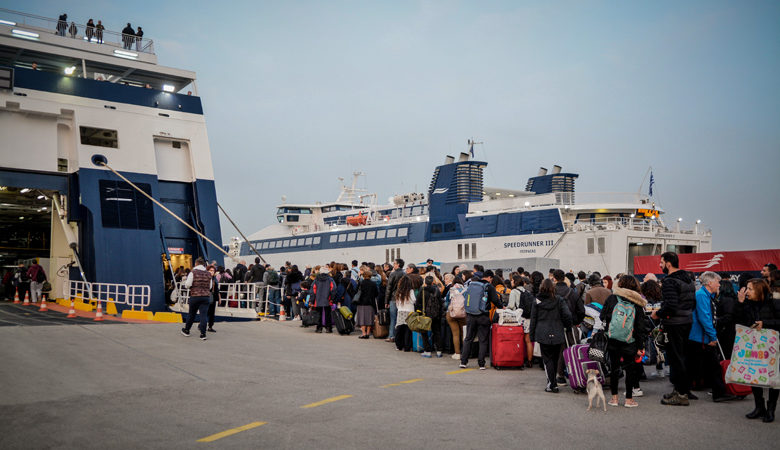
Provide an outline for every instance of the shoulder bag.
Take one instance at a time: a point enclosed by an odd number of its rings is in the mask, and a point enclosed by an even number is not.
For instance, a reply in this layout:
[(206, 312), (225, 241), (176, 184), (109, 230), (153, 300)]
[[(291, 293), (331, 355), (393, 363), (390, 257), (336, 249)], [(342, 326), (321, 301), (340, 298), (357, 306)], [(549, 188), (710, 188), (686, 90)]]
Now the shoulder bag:
[(412, 332), (426, 332), (431, 330), (432, 323), (432, 319), (424, 315), (425, 307), (425, 294), (423, 289), (422, 296), (422, 309), (423, 313), (415, 311), (409, 314), (407, 318), (406, 323), (409, 328)]

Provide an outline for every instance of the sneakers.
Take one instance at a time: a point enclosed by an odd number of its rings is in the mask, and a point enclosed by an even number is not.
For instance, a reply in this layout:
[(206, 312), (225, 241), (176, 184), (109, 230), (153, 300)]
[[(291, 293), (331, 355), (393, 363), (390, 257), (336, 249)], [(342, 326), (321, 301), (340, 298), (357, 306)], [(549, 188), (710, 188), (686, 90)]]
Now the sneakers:
[(420, 355), (425, 358), (430, 358), (432, 357), (431, 352), (424, 352)]
[(617, 400), (610, 400), (608, 403), (609, 406), (616, 407), (619, 405)]
[(300, 317), (297, 316), (292, 319), (290, 320), (295, 321), (299, 321), (301, 320)]
[(453, 354), (451, 358), (455, 360), (460, 360), (461, 355), (456, 353), (457, 354)]
[(642, 397), (643, 395), (643, 391), (640, 389), (642, 388), (636, 388), (632, 389), (632, 397)]
[(181, 334), (186, 337), (189, 337), (190, 335), (190, 331), (184, 328), (181, 329)]
[(206, 330), (209, 332), (213, 332), (211, 333), (217, 332), (212, 328), (214, 327), (210, 327)]
[(442, 358), (442, 356), (443, 356), (441, 351), (438, 351), (436, 354), (437, 358)]
[(698, 396), (697, 396), (691, 392), (688, 393), (690, 394), (687, 394), (688, 399), (691, 400), (697, 400), (699, 399)]
[(479, 370), (486, 370), (486, 366), (481, 366), (480, 365)]
[(459, 368), (463, 369), (467, 368), (467, 365), (465, 364), (461, 364), (460, 363)]
[(669, 398), (665, 398), (661, 400), (661, 404), (665, 405), (678, 406), (689, 406), (689, 399), (688, 395), (683, 394), (679, 394), (675, 392), (673, 396)]
[(566, 384), (567, 382), (566, 378), (565, 378), (562, 376), (558, 376), (556, 379), (556, 383), (561, 384)]
[(659, 369), (658, 371), (657, 369), (656, 376), (658, 378), (664, 378), (665, 376), (665, 374), (664, 369)]
[(679, 394), (677, 392), (676, 390), (674, 391), (670, 392), (672, 393), (664, 394), (663, 397), (664, 399), (668, 399), (673, 397)]
[(555, 387), (546, 387), (545, 390), (545, 392), (550, 393), (559, 393), (559, 388)]
[(200, 335), (200, 339), (203, 341), (207, 340), (207, 337), (205, 333)]
[(629, 408), (635, 408), (639, 406), (638, 403), (635, 402), (631, 403), (626, 402), (624, 405), (624, 407)]

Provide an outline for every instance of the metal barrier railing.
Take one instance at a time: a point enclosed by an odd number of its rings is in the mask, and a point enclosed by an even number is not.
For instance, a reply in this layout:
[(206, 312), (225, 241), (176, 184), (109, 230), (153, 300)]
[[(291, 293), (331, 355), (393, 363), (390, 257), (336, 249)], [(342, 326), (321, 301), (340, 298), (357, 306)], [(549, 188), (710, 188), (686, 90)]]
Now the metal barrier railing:
[[(267, 310), (268, 300), (268, 287), (261, 283), (219, 283), (219, 298), (215, 310), (215, 315), (237, 317), (256, 318), (259, 311)], [(185, 286), (183, 282), (177, 282), (171, 298), (174, 303), (171, 307), (174, 311), (185, 313), (189, 312), (190, 289)]]
[(124, 305), (134, 309), (138, 307), (142, 310), (150, 305), (151, 290), (149, 285), (131, 285), (115, 283), (87, 283), (83, 281), (73, 280), (69, 280), (65, 288), (67, 292), (65, 294), (68, 299), (80, 298), (85, 302), (90, 302), (113, 303), (116, 305)]

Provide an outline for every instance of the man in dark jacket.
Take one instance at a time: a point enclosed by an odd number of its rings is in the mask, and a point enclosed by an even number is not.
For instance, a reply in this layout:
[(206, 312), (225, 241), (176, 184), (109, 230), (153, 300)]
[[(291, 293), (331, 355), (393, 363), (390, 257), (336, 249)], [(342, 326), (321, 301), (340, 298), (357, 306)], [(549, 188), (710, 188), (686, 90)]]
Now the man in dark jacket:
[(662, 304), (660, 309), (652, 313), (652, 318), (656, 320), (661, 319), (663, 328), (669, 340), (666, 350), (666, 355), (670, 368), (670, 376), (674, 389), (672, 393), (665, 395), (661, 402), (666, 405), (678, 405), (687, 406), (690, 399), (697, 399), (690, 392), (690, 382), (689, 375), (686, 369), (686, 356), (685, 352), (693, 320), (693, 310), (696, 304), (695, 289), (695, 282), (687, 272), (679, 269), (679, 256), (673, 252), (666, 252), (661, 255), (660, 267), (666, 276), (662, 281)]
[(555, 294), (555, 288), (551, 280), (544, 280), (541, 285), (539, 294), (533, 304), (529, 330), (531, 340), (539, 345), (542, 356), (543, 366), (547, 375), (547, 385), (544, 391), (554, 393), (559, 392), (555, 375), (562, 347), (565, 342), (564, 334), (566, 329), (572, 326), (571, 316), (566, 300)]
[(389, 275), (387, 279), (387, 285), (385, 293), (385, 308), (389, 308), (390, 319), (389, 337), (385, 340), (393, 343), (395, 336), (395, 331), (397, 316), (397, 309), (394, 295), (398, 282), (404, 275), (403, 267), (404, 265), (404, 260), (399, 258), (393, 262), (393, 270)]
[(490, 269), (483, 273), (478, 271), (474, 273), (468, 284), (466, 294), (471, 291), (472, 287), (471, 285), (484, 286), (487, 297), (487, 303), (484, 310), (477, 314), (472, 314), (467, 310), (467, 330), (461, 353), (461, 361), (460, 368), (466, 368), (468, 363), (468, 358), (471, 346), (475, 337), (479, 339), (478, 365), (480, 370), (485, 370), (485, 361), (488, 351), (488, 343), (490, 335), (490, 328), (491, 324), (489, 314), (492, 304), (497, 309), (503, 309), (503, 304), (500, 297), (491, 283), (494, 274)]
[(333, 304), (333, 299), (336, 289), (336, 284), (329, 274), (328, 268), (323, 265), (312, 286), (312, 292), (314, 296), (314, 306), (317, 310), (317, 320), (316, 333), (322, 333), (323, 325), (328, 333), (332, 333), (331, 305)]
[(233, 268), (233, 278), (234, 282), (240, 283), (245, 281), (245, 278), (247, 274), (247, 270), (246, 263), (243, 259)]
[(130, 23), (127, 23), (127, 26), (122, 30), (123, 48), (128, 50), (132, 49), (132, 45), (135, 40), (135, 32), (132, 27)]
[(585, 315), (584, 303), (582, 298), (578, 294), (579, 290), (568, 287), (565, 281), (565, 273), (560, 269), (556, 269), (553, 273), (556, 295), (566, 300), (572, 319), (572, 326), (566, 328), (566, 339), (561, 349), (561, 354), (559, 355), (557, 371), (557, 383), (562, 384), (566, 382), (564, 375), (565, 362), (562, 353), (564, 349), (572, 345), (579, 343), (579, 326), (584, 319)]
[(717, 334), (717, 338), (721, 345), (726, 360), (730, 360), (736, 333), (736, 316), (735, 311), (738, 299), (732, 283), (727, 273), (720, 273), (721, 277), (719, 295), (716, 301), (715, 322), (715, 326)]

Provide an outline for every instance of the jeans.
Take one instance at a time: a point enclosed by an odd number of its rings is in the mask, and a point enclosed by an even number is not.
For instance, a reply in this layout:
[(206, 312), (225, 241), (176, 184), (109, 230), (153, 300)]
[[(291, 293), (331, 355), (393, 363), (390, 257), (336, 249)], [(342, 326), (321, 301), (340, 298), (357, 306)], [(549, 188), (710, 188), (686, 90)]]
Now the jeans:
[(563, 344), (540, 344), (540, 351), (542, 355), (542, 360), (546, 373), (548, 382), (547, 383), (547, 388), (553, 388), (557, 387), (556, 376), (558, 362)]
[(267, 316), (276, 315), (280, 312), (279, 305), (281, 302), (281, 291), (273, 287), (268, 287), (269, 291), (268, 296), (268, 307)]
[(185, 330), (189, 331), (194, 323), (195, 315), (199, 313), (200, 319), (199, 328), (201, 335), (205, 335), (207, 326), (208, 316), (208, 309), (210, 301), (210, 296), (204, 296), (202, 297), (190, 297), (189, 302), (189, 308), (187, 321), (185, 325)]
[(212, 329), (215, 319), (215, 311), (219, 297), (219, 294), (215, 293), (212, 297), (211, 301), (208, 307), (208, 327)]
[(466, 318), (451, 318), (448, 313), (446, 316), (446, 320), (451, 329), (454, 348), (456, 354), (461, 354), (461, 348), (464, 336), (463, 337), (462, 329), (466, 324)]
[(390, 319), (389, 335), (389, 339), (394, 339), (396, 335), (395, 333), (396, 329), (397, 314), (398, 310), (395, 301), (390, 301), (389, 305)]
[(441, 324), (441, 317), (433, 317), (432, 322), (431, 331), (432, 335), (430, 339), (427, 332), (422, 332), (421, 334), (423, 346), (425, 352), (429, 352), (436, 351), (441, 352), (443, 351), (442, 344), (441, 333), (442, 329)]
[(688, 394), (690, 390), (690, 381), (686, 363), (686, 347), (691, 328), (691, 323), (684, 325), (664, 325), (664, 330), (667, 334), (669, 341), (666, 347), (666, 360), (670, 367), (670, 380), (674, 386), (674, 390), (681, 394)]
[(479, 338), (478, 366), (484, 367), (486, 363), (485, 359), (487, 357), (491, 323), (489, 316), (487, 314), (475, 315), (467, 314), (467, 329), (466, 336), (464, 340), (461, 355), (461, 364), (467, 365), (471, 346), (475, 337)]

